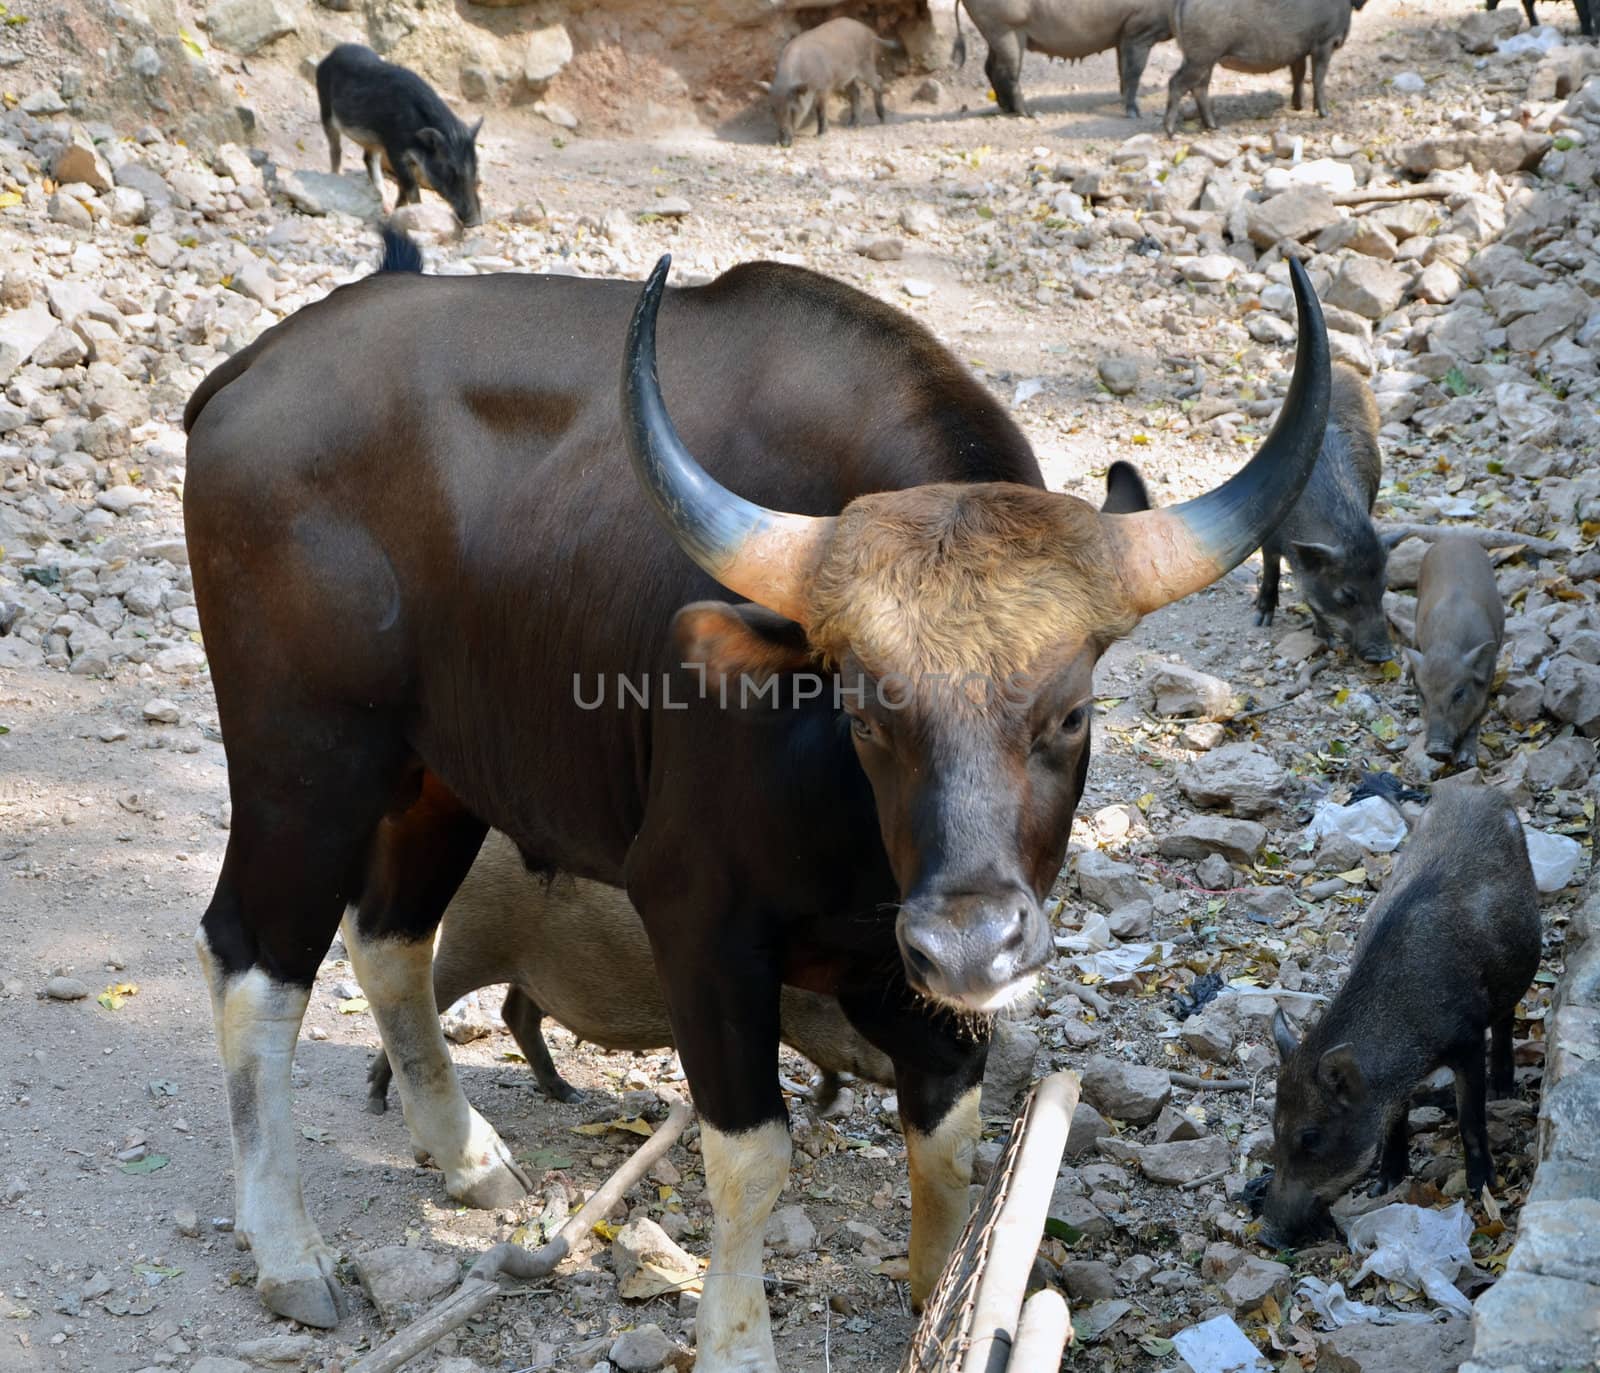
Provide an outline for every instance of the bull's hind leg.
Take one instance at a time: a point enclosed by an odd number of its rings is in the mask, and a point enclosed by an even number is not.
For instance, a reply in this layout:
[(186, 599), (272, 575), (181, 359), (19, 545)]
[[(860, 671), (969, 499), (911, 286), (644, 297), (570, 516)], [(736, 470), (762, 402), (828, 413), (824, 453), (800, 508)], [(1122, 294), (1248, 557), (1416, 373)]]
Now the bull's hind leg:
[(528, 1181), (495, 1131), (467, 1102), (453, 1068), (439, 1020), (433, 973), (433, 932), (475, 857), (487, 829), (428, 773), (415, 800), (402, 812), (386, 816), (377, 829), (358, 909), (345, 919), (345, 939), (355, 971), (377, 1021), (418, 1158), (431, 1158), (444, 1173), (448, 1195), (472, 1206), (489, 1207), (510, 1204), (528, 1190)]
[(259, 1294), (272, 1311), (310, 1326), (336, 1325), (343, 1306), (332, 1255), (305, 1210), (297, 1165), (290, 1076), (296, 1041), (316, 972), (347, 901), (360, 885), (368, 844), (396, 779), (396, 757), (368, 719), (334, 712), (301, 712), (283, 704), (288, 692), (272, 694), (274, 717), (265, 730), (225, 709), (234, 817), (219, 883), (197, 934), (198, 954), (210, 992), (231, 1117), (236, 1197), (235, 1239), (255, 1253)]

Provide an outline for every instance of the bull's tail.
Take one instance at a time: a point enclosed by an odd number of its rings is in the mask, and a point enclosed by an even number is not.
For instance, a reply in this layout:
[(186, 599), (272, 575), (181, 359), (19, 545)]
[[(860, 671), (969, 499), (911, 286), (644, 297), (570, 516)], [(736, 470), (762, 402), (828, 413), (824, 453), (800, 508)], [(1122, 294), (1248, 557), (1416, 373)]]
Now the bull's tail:
[(961, 22), (961, 15), (962, 5), (961, 0), (957, 0), (954, 7), (956, 34), (955, 42), (952, 49), (951, 60), (953, 67), (958, 69), (963, 68), (967, 55), (965, 34)]
[(1184, 0), (1175, 0), (1171, 10), (1170, 21), (1173, 38), (1179, 41), (1181, 48), (1181, 40), (1180, 33), (1183, 20)]
[(379, 228), (383, 244), (383, 253), (378, 269), (379, 273), (394, 273), (405, 272), (422, 274), (424, 265), (421, 250), (407, 234), (386, 223)]

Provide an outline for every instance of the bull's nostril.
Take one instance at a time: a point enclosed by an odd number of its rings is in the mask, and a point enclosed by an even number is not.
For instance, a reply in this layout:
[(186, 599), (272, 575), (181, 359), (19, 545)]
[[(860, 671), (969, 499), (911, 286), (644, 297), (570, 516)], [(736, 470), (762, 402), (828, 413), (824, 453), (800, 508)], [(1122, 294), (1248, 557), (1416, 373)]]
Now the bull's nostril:
[(1030, 912), (1027, 907), (1019, 907), (1014, 911), (1014, 916), (1001, 947), (1006, 953), (1014, 953), (1022, 947), (1025, 941)]
[(914, 981), (921, 983), (924, 988), (930, 986), (935, 976), (935, 966), (931, 958), (908, 941), (904, 951), (906, 963)]

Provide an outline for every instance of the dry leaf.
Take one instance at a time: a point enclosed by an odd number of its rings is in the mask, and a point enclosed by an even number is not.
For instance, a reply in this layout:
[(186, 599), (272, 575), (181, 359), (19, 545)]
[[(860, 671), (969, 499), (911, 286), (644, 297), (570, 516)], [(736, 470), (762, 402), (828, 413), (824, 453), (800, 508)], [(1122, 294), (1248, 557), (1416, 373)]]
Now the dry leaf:
[(340, 1014), (355, 1014), (368, 1010), (369, 1004), (365, 997), (358, 996), (341, 1000), (339, 1006)]

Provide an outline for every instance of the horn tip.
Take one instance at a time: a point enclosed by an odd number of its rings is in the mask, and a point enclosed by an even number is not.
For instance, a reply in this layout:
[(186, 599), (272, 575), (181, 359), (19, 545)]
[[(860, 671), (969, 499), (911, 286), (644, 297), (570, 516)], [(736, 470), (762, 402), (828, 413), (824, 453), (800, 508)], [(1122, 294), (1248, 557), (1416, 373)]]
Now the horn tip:
[(660, 290), (664, 284), (669, 273), (673, 255), (664, 252), (660, 257), (647, 278), (647, 290), (654, 292)]

